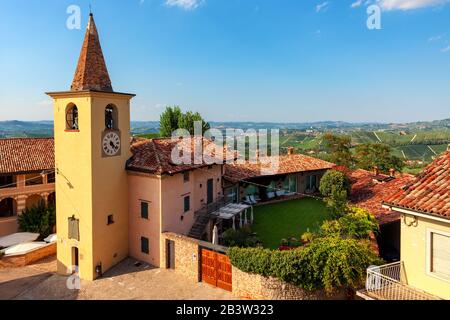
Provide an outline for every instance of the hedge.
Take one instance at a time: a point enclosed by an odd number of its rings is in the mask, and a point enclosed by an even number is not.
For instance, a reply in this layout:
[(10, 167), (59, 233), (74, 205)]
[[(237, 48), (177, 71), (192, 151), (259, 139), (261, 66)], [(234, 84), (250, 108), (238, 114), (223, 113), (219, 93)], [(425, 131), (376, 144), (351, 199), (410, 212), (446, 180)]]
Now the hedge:
[(382, 263), (375, 253), (371, 249), (368, 242), (352, 239), (346, 239), (331, 237), (314, 239), (308, 246), (288, 251), (276, 251), (260, 248), (229, 248), (228, 253), (232, 265), (245, 272), (261, 275), (267, 277), (271, 276), (300, 287), (307, 290), (316, 290), (323, 289), (330, 294), (336, 289), (347, 287), (357, 288), (363, 283), (368, 266)]

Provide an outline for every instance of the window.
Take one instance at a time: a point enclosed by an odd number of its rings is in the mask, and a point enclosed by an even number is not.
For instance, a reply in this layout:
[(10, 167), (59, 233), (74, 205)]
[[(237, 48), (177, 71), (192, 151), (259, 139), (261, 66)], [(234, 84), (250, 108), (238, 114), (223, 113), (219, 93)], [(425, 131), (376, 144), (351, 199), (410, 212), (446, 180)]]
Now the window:
[(25, 176), (25, 177), (26, 183), (25, 181), (26, 186), (30, 186), (43, 184), (43, 179), (42, 174), (38, 173), (40, 174), (29, 174)]
[(0, 176), (0, 189), (7, 188), (15, 188), (16, 186), (16, 176), (9, 175), (7, 176)]
[(184, 196), (184, 211), (185, 213), (189, 211), (190, 211), (190, 196), (186, 196), (185, 198)]
[(311, 175), (313, 176), (308, 176), (306, 182), (306, 190), (309, 191), (315, 191), (317, 187), (317, 179), (316, 175)]
[(429, 232), (429, 255), (430, 253), (429, 262), (429, 271), (431, 274), (443, 279), (450, 281), (450, 234), (446, 234), (438, 232)]
[(15, 200), (11, 198), (8, 198), (1, 201), (0, 202), (0, 218), (6, 218), (11, 217), (16, 215), (17, 205), (16, 201)]
[(118, 117), (117, 108), (113, 105), (111, 104), (107, 106), (105, 110), (105, 125), (106, 129), (113, 130), (117, 130), (118, 128)]
[(185, 172), (183, 176), (184, 183), (186, 183), (190, 181), (190, 172)]
[(78, 241), (80, 240), (79, 229), (79, 220), (74, 217), (72, 217), (68, 219), (69, 226), (68, 229), (68, 237), (69, 239), (73, 239)]
[(107, 225), (111, 225), (114, 224), (114, 217), (113, 215), (109, 215), (107, 219)]
[(55, 173), (53, 172), (54, 173), (49, 173), (47, 176), (47, 183), (55, 183)]
[(70, 105), (69, 105), (66, 111), (66, 130), (79, 130), (79, 124), (78, 109), (76, 105), (72, 104)]
[(149, 254), (149, 239), (144, 237), (141, 237), (141, 252), (145, 254)]
[(149, 219), (149, 212), (148, 214), (149, 207), (149, 203), (145, 202), (141, 202), (141, 218), (145, 219)]

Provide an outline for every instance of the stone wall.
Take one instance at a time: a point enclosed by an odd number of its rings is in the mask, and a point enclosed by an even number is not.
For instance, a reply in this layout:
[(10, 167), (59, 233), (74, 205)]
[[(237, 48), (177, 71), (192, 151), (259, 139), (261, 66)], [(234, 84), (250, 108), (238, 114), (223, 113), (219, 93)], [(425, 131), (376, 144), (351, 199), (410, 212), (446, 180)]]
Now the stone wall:
[[(233, 295), (237, 298), (256, 300), (344, 300), (348, 298), (345, 291), (340, 292), (332, 296), (328, 296), (322, 291), (311, 292), (281, 281), (275, 278), (269, 278), (258, 275), (243, 272), (233, 266), (232, 269), (232, 279)], [(166, 240), (170, 240), (174, 242), (175, 261), (175, 272), (179, 273), (193, 282), (197, 282), (201, 281), (201, 261), (200, 252), (201, 248), (212, 249), (219, 252), (225, 252), (226, 248), (222, 247), (173, 233), (163, 233), (161, 247), (161, 261), (166, 261)]]
[(254, 274), (245, 273), (233, 266), (232, 271), (232, 277), (233, 295), (238, 298), (254, 300), (346, 300), (348, 295), (343, 291), (331, 296), (326, 295), (323, 291), (316, 291), (312, 292), (304, 290), (291, 284), (285, 283), (275, 278), (270, 277), (270, 278)]
[(194, 282), (199, 282), (199, 241), (191, 238), (173, 233), (163, 233), (161, 239), (161, 266), (165, 266), (166, 258), (166, 252), (167, 248), (166, 244), (166, 240), (170, 240), (174, 242), (175, 264), (175, 271), (183, 275), (188, 279)]
[(183, 275), (194, 282), (197, 282), (201, 281), (201, 248), (204, 248), (224, 253), (226, 252), (226, 248), (221, 246), (214, 245), (210, 243), (191, 238), (186, 236), (168, 232), (162, 234), (161, 253), (161, 265), (165, 267), (166, 263), (166, 253), (167, 248), (166, 244), (166, 240), (170, 240), (174, 242), (175, 262), (175, 271)]
[(4, 256), (0, 259), (0, 268), (13, 268), (26, 266), (50, 256), (56, 255), (56, 243), (53, 243), (32, 251), (25, 254), (18, 255)]

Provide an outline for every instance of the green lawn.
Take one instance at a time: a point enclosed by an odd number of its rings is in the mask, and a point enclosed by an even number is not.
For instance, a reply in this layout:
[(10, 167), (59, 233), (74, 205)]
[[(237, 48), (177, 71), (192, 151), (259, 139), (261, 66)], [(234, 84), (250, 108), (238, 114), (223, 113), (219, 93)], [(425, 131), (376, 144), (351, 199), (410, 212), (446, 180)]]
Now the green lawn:
[(293, 237), (300, 239), (301, 235), (308, 230), (315, 231), (319, 228), (323, 221), (329, 219), (329, 214), (325, 205), (322, 201), (309, 198), (289, 201), (274, 204), (261, 206), (254, 208), (254, 217), (255, 221), (252, 229), (258, 236), (263, 243), (264, 247), (274, 249), (278, 248), (282, 239)]

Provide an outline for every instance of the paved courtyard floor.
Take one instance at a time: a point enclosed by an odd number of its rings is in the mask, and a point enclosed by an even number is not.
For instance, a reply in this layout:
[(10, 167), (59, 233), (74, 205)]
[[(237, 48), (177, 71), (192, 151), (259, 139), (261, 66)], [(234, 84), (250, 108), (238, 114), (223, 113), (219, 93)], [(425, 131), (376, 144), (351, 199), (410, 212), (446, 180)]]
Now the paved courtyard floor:
[(67, 277), (56, 275), (56, 261), (54, 257), (42, 261), (35, 265), (19, 268), (0, 269), (0, 300), (97, 300), (229, 300), (235, 299), (230, 293), (203, 283), (193, 283), (171, 270), (156, 269), (144, 264), (135, 267), (135, 260), (127, 259), (106, 273), (103, 278), (92, 282), (81, 281), (81, 290), (69, 290), (66, 285)]

